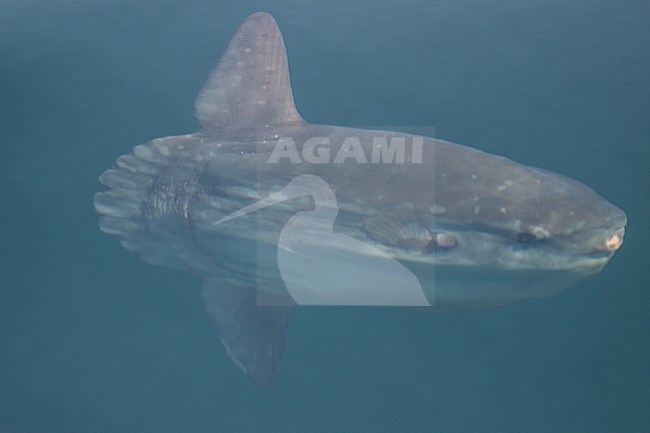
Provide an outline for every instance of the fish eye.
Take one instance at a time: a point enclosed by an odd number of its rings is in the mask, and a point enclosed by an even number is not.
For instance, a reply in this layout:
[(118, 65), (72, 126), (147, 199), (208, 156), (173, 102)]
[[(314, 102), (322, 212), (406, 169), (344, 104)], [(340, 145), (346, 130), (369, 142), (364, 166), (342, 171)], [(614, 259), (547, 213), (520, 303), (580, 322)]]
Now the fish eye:
[(521, 232), (523, 233), (518, 233), (516, 237), (517, 242), (527, 244), (537, 242), (543, 239), (532, 233), (526, 232)]

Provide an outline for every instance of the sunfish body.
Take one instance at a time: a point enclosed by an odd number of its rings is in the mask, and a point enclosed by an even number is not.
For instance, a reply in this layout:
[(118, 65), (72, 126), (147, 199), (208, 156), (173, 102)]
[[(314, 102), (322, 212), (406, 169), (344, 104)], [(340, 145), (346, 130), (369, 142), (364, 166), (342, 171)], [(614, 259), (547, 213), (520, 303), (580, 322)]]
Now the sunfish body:
[(305, 123), (294, 106), (283, 39), (274, 19), (267, 13), (254, 13), (242, 24), (196, 100), (196, 113), (201, 128), (194, 134), (157, 139), (136, 147), (100, 176), (102, 190), (94, 197), (102, 231), (119, 237), (124, 247), (141, 255), (148, 262), (191, 272), (203, 277), (202, 296), (231, 359), (259, 386), (270, 385), (277, 375), (284, 347), (284, 330), (297, 304), (360, 305), (430, 305), (436, 308), (490, 307), (550, 294), (602, 269), (622, 243), (627, 216), (586, 186), (568, 178), (447, 141), (395, 132), (363, 130)]

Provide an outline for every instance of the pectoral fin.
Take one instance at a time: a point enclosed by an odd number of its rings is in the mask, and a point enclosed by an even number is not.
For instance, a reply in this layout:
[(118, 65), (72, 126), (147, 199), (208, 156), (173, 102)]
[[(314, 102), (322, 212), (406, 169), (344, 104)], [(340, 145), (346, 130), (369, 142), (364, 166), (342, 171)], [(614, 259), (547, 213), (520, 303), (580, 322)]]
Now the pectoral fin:
[(432, 233), (415, 219), (412, 212), (396, 210), (367, 218), (364, 222), (362, 229), (369, 238), (387, 245), (403, 248), (424, 250), (432, 239)]
[(225, 284), (220, 278), (205, 278), (201, 294), (207, 310), (220, 332), (223, 343), (230, 359), (243, 370), (255, 385), (262, 387), (272, 385), (278, 373), (284, 351), (286, 327), (293, 314), (294, 307), (270, 307), (257, 305), (257, 292), (254, 286), (245, 287), (241, 286), (233, 287), (231, 282)]

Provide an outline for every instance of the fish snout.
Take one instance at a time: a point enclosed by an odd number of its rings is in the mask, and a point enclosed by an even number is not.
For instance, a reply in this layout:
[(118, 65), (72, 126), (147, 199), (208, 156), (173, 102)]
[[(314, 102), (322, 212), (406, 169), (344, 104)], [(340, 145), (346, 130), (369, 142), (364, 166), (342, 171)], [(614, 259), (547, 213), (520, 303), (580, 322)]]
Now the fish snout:
[(601, 253), (605, 253), (611, 256), (620, 249), (623, 243), (625, 234), (625, 230), (627, 223), (627, 217), (626, 213), (617, 207), (609, 203), (609, 212), (607, 212), (600, 229), (595, 234), (591, 236), (590, 243), (590, 247), (596, 252)]
[(593, 252), (605, 255), (611, 256), (622, 247), (624, 241), (625, 229), (627, 222), (627, 217), (625, 213), (619, 209), (612, 206), (614, 210), (606, 219), (604, 225), (589, 237), (589, 243), (588, 245)]
[(612, 258), (617, 251), (621, 248), (624, 241), (625, 229), (627, 222), (627, 217), (625, 213), (612, 205), (611, 207), (612, 211), (603, 218), (597, 223), (597, 227), (584, 233), (583, 241), (579, 242), (580, 247), (577, 270), (585, 275), (590, 275), (600, 271)]
[(595, 246), (595, 250), (605, 252), (612, 253), (616, 252), (622, 246), (625, 232), (625, 228), (617, 229), (613, 234), (612, 232), (606, 233), (604, 239), (600, 239), (600, 240)]

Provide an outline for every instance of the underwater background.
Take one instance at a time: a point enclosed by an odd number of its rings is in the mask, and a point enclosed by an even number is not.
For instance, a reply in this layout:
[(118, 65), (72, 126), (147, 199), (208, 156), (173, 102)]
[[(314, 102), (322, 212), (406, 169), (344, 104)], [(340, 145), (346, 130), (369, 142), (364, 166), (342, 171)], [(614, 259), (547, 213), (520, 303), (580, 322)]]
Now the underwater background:
[[(647, 1), (558, 0), (310, 1), (270, 1), (0, 0), (0, 432), (431, 432), (650, 432), (650, 9)], [(555, 296), (492, 310), (443, 313), (407, 308), (299, 308), (288, 329), (287, 347), (279, 380), (272, 389), (257, 390), (229, 360), (199, 298), (197, 277), (147, 264), (100, 231), (92, 203), (99, 174), (136, 145), (157, 137), (196, 131), (193, 101), (239, 24), (253, 11), (272, 12), (285, 35), (296, 104), (306, 121), (344, 125), (435, 125), (436, 136), (578, 178), (629, 214), (625, 243), (604, 271)]]

